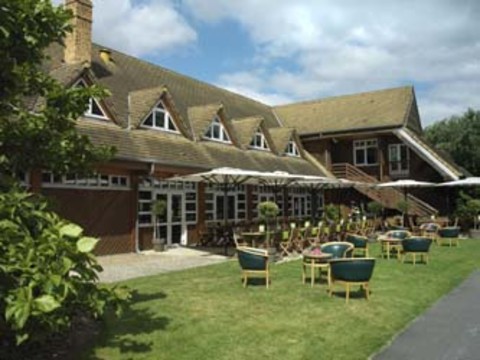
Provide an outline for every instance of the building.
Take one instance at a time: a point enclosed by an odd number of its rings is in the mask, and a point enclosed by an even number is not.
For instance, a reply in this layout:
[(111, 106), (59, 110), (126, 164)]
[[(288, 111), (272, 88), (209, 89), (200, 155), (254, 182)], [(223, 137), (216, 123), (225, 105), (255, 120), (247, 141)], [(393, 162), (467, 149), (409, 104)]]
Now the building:
[[(182, 75), (91, 42), (92, 5), (90, 0), (67, 0), (66, 5), (74, 12), (73, 33), (67, 37), (64, 48), (58, 45), (49, 49), (50, 61), (45, 66), (48, 72), (67, 87), (99, 84), (110, 90), (111, 96), (103, 100), (91, 99), (87, 113), (78, 120), (77, 131), (90, 137), (94, 144), (116, 146), (117, 153), (111, 162), (97, 166), (97, 175), (82, 179), (75, 175), (57, 176), (47, 171), (30, 173), (31, 188), (53, 199), (59, 214), (85, 227), (87, 233), (101, 238), (97, 251), (100, 255), (150, 249), (153, 231), (152, 201), (159, 199), (167, 201), (168, 212), (160, 221), (159, 230), (169, 243), (188, 244), (194, 242), (207, 223), (220, 220), (223, 215), (223, 193), (213, 185), (181, 183), (164, 180), (175, 175), (203, 171), (225, 166), (264, 171), (285, 171), (296, 174), (351, 177), (374, 181), (401, 176), (408, 176), (427, 180), (454, 179), (463, 176), (456, 166), (441, 156), (421, 139), (421, 126), (412, 88), (403, 88), (273, 107)], [(255, 210), (257, 202), (273, 198), (273, 190), (267, 187), (239, 186), (229, 193), (229, 220), (248, 221), (256, 217)], [(295, 188), (276, 196), (284, 218), (310, 217), (312, 211), (312, 198), (307, 189)], [(378, 197), (375, 191), (359, 189), (354, 198), (380, 200), (388, 207), (395, 207), (392, 198)], [(436, 209), (424, 200), (417, 199), (423, 211), (432, 212)], [(323, 200), (316, 205), (321, 209)]]

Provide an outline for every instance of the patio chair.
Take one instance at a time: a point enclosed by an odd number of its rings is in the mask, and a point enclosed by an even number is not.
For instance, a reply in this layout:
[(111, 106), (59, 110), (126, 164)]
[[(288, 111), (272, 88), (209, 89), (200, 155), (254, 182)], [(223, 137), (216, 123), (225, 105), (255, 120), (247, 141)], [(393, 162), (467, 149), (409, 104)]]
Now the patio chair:
[[(320, 248), (322, 253), (332, 254), (332, 257), (328, 260), (333, 259), (350, 257), (352, 253), (354, 247), (351, 243), (347, 242), (331, 242), (323, 244)], [(321, 263), (317, 263), (315, 267), (319, 269), (319, 275), (321, 278), (322, 271), (325, 270), (327, 271), (327, 281), (330, 287), (330, 269), (329, 262), (323, 262)], [(308, 264), (305, 264), (305, 267), (308, 267)]]
[(442, 245), (446, 242), (450, 247), (454, 244), (459, 247), (459, 242), (460, 228), (458, 227), (444, 227), (446, 228), (441, 228), (439, 229), (437, 234), (436, 241), (438, 245)]
[(368, 238), (364, 236), (359, 235), (350, 233), (347, 233), (346, 238), (346, 242), (352, 243), (354, 247), (352, 254), (353, 255), (357, 252), (361, 252), (364, 257), (368, 257), (369, 256), (368, 245)]
[(416, 256), (418, 253), (421, 257), (421, 260), (428, 264), (428, 255), (430, 246), (433, 240), (428, 237), (413, 237), (402, 240), (402, 263), (404, 263), (406, 256), (410, 254), (413, 258), (413, 265), (417, 264), (416, 263)]
[(267, 250), (247, 247), (237, 247), (237, 254), (239, 262), (242, 272), (242, 277), (243, 287), (246, 287), (248, 282), (248, 278), (254, 276), (264, 276), (267, 290), (269, 287), (270, 278), (269, 269), (268, 254)]
[(233, 238), (235, 245), (236, 248), (240, 247), (244, 247), (248, 246), (248, 243), (242, 238), (241, 237), (235, 230), (233, 233)]
[(441, 228), (440, 225), (434, 222), (429, 222), (421, 225), (420, 226), (420, 236), (425, 237), (429, 237), (436, 242), (436, 239), (438, 231)]
[(364, 290), (366, 299), (369, 300), (369, 296), (370, 292), (369, 287), (369, 282), (372, 276), (375, 264), (375, 259), (371, 258), (346, 258), (342, 259), (336, 259), (330, 260), (330, 271), (331, 281), (329, 287), (329, 295), (332, 296), (333, 292), (333, 286), (336, 282), (344, 285), (346, 290), (346, 303), (348, 304), (350, 296), (350, 285), (360, 285), (360, 289)]
[(297, 240), (298, 234), (298, 230), (296, 227), (292, 227), (291, 226), (290, 231), (282, 231), (282, 238), (280, 242), (281, 256), (290, 256), (293, 251), (297, 249), (296, 238)]

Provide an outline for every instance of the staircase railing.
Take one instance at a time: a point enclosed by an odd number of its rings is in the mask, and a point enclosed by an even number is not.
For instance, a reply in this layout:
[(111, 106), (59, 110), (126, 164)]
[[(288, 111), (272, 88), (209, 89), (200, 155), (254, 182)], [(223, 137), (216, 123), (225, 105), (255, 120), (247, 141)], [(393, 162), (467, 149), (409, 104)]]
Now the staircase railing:
[[(397, 204), (404, 199), (404, 193), (394, 188), (385, 188), (381, 189), (369, 187), (360, 186), (356, 187), (356, 190), (372, 199), (380, 203), (386, 208), (397, 209)], [(331, 165), (331, 171), (336, 177), (367, 183), (379, 183), (379, 181), (374, 177), (367, 174), (360, 169), (348, 163), (337, 163)], [(438, 212), (435, 208), (422, 200), (408, 193), (409, 209), (409, 214), (413, 214), (421, 216), (429, 216)]]

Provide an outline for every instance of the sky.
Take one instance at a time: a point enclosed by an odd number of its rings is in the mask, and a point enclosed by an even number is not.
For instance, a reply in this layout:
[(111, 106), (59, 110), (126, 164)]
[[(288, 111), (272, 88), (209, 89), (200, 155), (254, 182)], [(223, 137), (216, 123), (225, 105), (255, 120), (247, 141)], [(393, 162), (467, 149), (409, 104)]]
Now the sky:
[(273, 105), (408, 85), (414, 85), (423, 125), (464, 112), (469, 107), (480, 110), (480, 1), (476, 0), (382, 0), (105, 0), (94, 0), (93, 40), (98, 43), (207, 82)]

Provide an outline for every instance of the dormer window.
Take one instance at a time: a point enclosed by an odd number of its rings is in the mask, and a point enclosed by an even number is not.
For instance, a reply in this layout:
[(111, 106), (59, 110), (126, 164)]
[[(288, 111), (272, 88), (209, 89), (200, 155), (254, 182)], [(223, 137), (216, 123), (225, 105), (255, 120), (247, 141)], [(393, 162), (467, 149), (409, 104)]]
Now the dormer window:
[(178, 133), (178, 130), (170, 114), (162, 102), (159, 102), (150, 114), (146, 117), (141, 126), (145, 128), (150, 128), (165, 131)]
[(287, 145), (286, 152), (285, 150), (286, 155), (296, 157), (300, 157), (300, 154), (298, 148), (296, 144), (293, 140), (290, 140)]
[[(98, 101), (94, 98), (89, 98), (89, 101), (87, 109), (84, 114), (84, 116), (98, 119), (107, 120), (108, 120), (108, 118), (102, 108)], [(87, 86), (83, 80), (79, 80), (75, 86), (78, 87), (86, 88)]]
[(255, 149), (264, 150), (269, 150), (269, 148), (268, 143), (264, 134), (261, 130), (262, 129), (258, 128), (254, 135), (250, 144), (250, 147)]
[(231, 143), (231, 141), (223, 125), (218, 117), (215, 117), (210, 125), (204, 135), (204, 137), (208, 139), (222, 142)]

